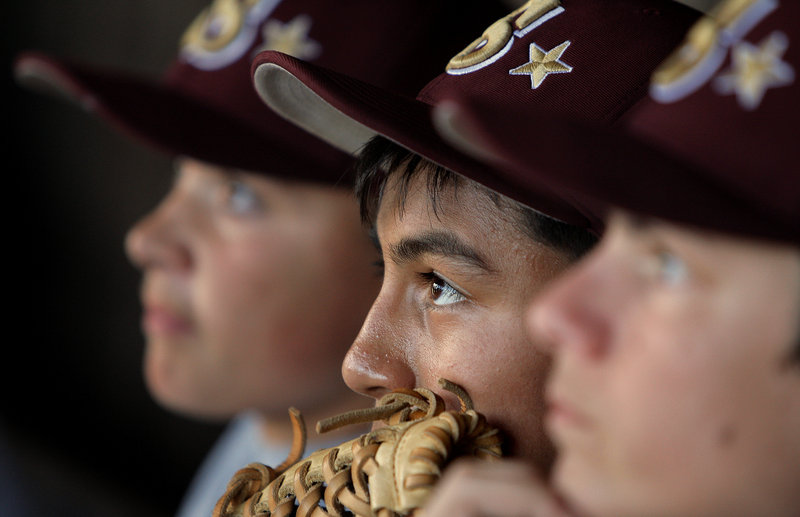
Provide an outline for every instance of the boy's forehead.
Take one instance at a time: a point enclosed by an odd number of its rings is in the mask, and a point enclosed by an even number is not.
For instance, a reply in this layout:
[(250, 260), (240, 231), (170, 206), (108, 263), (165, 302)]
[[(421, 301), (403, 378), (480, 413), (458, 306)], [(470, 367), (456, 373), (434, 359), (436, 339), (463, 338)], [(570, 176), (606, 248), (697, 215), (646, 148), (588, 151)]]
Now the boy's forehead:
[[(431, 164), (422, 163), (411, 174), (397, 168), (389, 174), (378, 206), (380, 208), (385, 204), (392, 209), (405, 207), (412, 193), (416, 197), (412, 200), (419, 206), (426, 205), (437, 214), (450, 212), (459, 214), (470, 211), (469, 206), (464, 206), (463, 201), (469, 199), (473, 204), (475, 214), (479, 216), (494, 215), (501, 215), (518, 202), (508, 200), (507, 204), (499, 201), (502, 196), (474, 180), (445, 169), (437, 169)], [(388, 203), (384, 203), (389, 196)]]
[(387, 179), (386, 186), (379, 200), (376, 221), (377, 226), (391, 222), (405, 228), (427, 226), (433, 228), (445, 227), (454, 232), (483, 232), (488, 225), (500, 231), (512, 231), (516, 228), (502, 208), (492, 200), (490, 193), (483, 187), (471, 180), (453, 175), (446, 179), (441, 179), (430, 173), (424, 172), (405, 179), (400, 174), (394, 173)]
[[(622, 235), (630, 246), (646, 249), (654, 248), (662, 252), (677, 251), (669, 249), (668, 243), (676, 243), (693, 247), (695, 252), (712, 252), (718, 247), (718, 243), (727, 240), (726, 236), (705, 230), (697, 228), (680, 225), (673, 222), (618, 209), (610, 213), (605, 240), (611, 239), (613, 235)], [(661, 243), (655, 245), (654, 240)]]
[(527, 260), (533, 247), (538, 251), (543, 246), (524, 234), (518, 223), (481, 188), (471, 188), (467, 183), (444, 186), (434, 197), (429, 194), (426, 178), (420, 177), (413, 179), (404, 193), (398, 184), (386, 190), (377, 212), (373, 232), (377, 248), (383, 253), (385, 261), (400, 265), (414, 264), (416, 260), (428, 257), (439, 257), (468, 268), (474, 274), (496, 275), (513, 268)]
[[(608, 224), (608, 232), (604, 239), (608, 239), (615, 233), (625, 235), (627, 240), (635, 246), (653, 246), (654, 241), (658, 241), (662, 247), (656, 247), (662, 251), (683, 252), (686, 258), (707, 261), (714, 265), (714, 269), (721, 274), (737, 267), (756, 267), (759, 263), (768, 264), (778, 255), (788, 254), (796, 256), (800, 261), (800, 247), (787, 244), (741, 236), (726, 234), (702, 228), (685, 225), (648, 216), (642, 216), (618, 209), (612, 212)], [(736, 281), (735, 276), (727, 280)], [(677, 245), (677, 249), (672, 249), (672, 245)]]

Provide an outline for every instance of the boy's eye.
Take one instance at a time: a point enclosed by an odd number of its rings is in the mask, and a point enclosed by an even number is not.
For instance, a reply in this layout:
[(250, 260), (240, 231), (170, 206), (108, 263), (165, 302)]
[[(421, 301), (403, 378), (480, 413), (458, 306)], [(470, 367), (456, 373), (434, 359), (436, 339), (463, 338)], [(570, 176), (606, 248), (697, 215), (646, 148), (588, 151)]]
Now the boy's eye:
[(441, 306), (449, 305), (463, 301), (467, 298), (446, 281), (442, 278), (434, 273), (430, 273), (429, 276), (431, 284), (431, 296), (434, 304)]
[(657, 268), (658, 275), (660, 280), (668, 285), (677, 285), (683, 282), (687, 279), (689, 274), (687, 266), (683, 259), (673, 253), (666, 251), (660, 251), (657, 256), (658, 263)]
[(239, 180), (231, 180), (228, 184), (228, 197), (227, 204), (229, 209), (233, 212), (239, 214), (245, 214), (257, 212), (263, 209), (263, 204), (261, 199), (254, 189), (247, 184)]

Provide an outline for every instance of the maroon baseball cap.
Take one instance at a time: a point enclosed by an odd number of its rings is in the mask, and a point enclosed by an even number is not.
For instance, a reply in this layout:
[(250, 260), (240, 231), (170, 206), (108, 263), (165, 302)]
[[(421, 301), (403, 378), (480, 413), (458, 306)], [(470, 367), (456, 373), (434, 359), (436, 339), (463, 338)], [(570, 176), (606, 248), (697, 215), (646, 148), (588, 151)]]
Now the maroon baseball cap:
[[(532, 0), (488, 27), (480, 36), (449, 61), (445, 71), (425, 86), (416, 98), (401, 95), (350, 76), (276, 52), (262, 52), (253, 62), (254, 81), (261, 98), (279, 114), (341, 149), (355, 154), (373, 135), (381, 135), (430, 160), (560, 220), (598, 231), (599, 218), (576, 199), (517, 187), (492, 167), (451, 146), (437, 133), (430, 118), (433, 105), (450, 96), (471, 94), (485, 99), (489, 105), (513, 110), (520, 105), (536, 106), (542, 111), (558, 117), (577, 117), (606, 125), (616, 120), (646, 95), (651, 72), (676, 46), (700, 13), (671, 0)], [(528, 144), (530, 160), (552, 152), (548, 139)], [(539, 124), (520, 113), (509, 124)]]
[[(508, 180), (522, 189), (573, 196), (599, 211), (612, 206), (692, 226), (740, 235), (800, 244), (800, 78), (800, 3), (795, 0), (724, 1), (689, 31), (683, 44), (653, 73), (649, 97), (612, 127), (601, 128), (578, 120), (550, 119), (533, 103), (520, 102), (514, 109), (499, 110), (488, 99), (477, 96), (454, 96), (441, 102), (433, 117), (446, 139), (506, 171)], [(532, 142), (545, 142), (550, 153), (542, 158), (532, 159)]]
[[(60, 93), (134, 137), (169, 154), (189, 156), (215, 164), (300, 179), (335, 183), (353, 159), (274, 115), (260, 100), (253, 89), (250, 73), (251, 59), (262, 49), (276, 49), (398, 91), (416, 93), (439, 69), (441, 62), (460, 49), (462, 41), (483, 28), (487, 20), (500, 16), (508, 9), (500, 0), (345, 0), (216, 0), (191, 24), (180, 42), (180, 51), (170, 68), (159, 78), (138, 77), (124, 71), (97, 68), (34, 52), (22, 53), (15, 62), (15, 74), (20, 83)], [(445, 37), (445, 29), (452, 32), (456, 38)]]

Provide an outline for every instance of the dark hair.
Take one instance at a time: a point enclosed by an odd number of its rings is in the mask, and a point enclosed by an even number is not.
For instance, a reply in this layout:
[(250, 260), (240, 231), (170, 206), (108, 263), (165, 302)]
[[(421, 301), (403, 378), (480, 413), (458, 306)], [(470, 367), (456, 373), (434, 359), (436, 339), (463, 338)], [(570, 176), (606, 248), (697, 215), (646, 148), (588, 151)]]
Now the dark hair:
[[(362, 221), (371, 226), (374, 222), (388, 178), (394, 174), (398, 174), (401, 207), (407, 195), (409, 183), (420, 173), (426, 174), (427, 186), (433, 209), (436, 214), (439, 194), (443, 187), (450, 185), (457, 187), (461, 182), (469, 180), (412, 152), (381, 136), (375, 136), (362, 149), (356, 164), (355, 193), (360, 205)], [(558, 221), (497, 193), (475, 182), (475, 186), (489, 197), (499, 209), (515, 211), (520, 230), (534, 240), (565, 253), (572, 260), (579, 258), (590, 250), (599, 239), (585, 229)]]

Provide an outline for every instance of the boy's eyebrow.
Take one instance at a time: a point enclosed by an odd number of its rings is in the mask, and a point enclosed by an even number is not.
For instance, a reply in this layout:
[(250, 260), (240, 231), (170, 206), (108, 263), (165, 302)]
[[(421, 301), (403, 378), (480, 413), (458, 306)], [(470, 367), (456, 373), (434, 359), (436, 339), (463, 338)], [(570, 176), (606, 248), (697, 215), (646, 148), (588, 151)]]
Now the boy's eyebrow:
[(429, 254), (461, 259), (471, 265), (487, 272), (495, 271), (488, 265), (482, 254), (450, 232), (442, 231), (432, 231), (424, 233), (419, 236), (403, 238), (400, 242), (389, 246), (389, 253), (393, 262), (401, 264), (410, 262), (425, 254)]
[(634, 213), (620, 210), (618, 210), (612, 217), (618, 221), (622, 222), (624, 226), (635, 232), (639, 232), (647, 230), (655, 226), (656, 224), (656, 220), (652, 218)]

